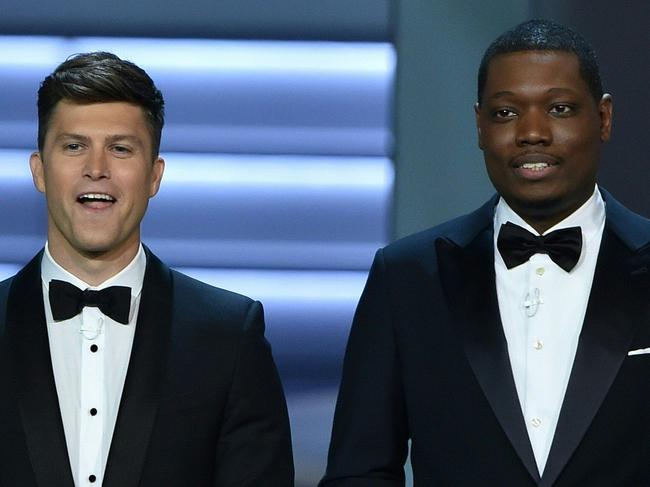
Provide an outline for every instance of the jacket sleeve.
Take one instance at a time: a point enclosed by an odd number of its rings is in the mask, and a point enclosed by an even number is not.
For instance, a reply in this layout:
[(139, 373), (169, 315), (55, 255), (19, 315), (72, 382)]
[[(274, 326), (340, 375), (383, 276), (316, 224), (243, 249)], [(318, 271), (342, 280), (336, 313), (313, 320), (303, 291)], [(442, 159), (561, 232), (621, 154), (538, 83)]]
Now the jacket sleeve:
[(356, 311), (349, 338), (344, 363), (342, 381), (337, 402), (326, 475), (320, 483), (320, 487), (349, 486), (388, 487), (404, 485), (404, 464), (407, 454), (408, 431), (401, 378), (399, 353), (391, 313), (390, 294), (388, 290), (388, 277), (381, 249), (375, 257), (367, 282)]
[(266, 486), (289, 487), (294, 486), (294, 474), (290, 430), (284, 392), (271, 353), (270, 346), (264, 337), (264, 320), (262, 307), (259, 302), (253, 302), (247, 315), (243, 333), (240, 341), (232, 380), (217, 447), (214, 487), (256, 487)]

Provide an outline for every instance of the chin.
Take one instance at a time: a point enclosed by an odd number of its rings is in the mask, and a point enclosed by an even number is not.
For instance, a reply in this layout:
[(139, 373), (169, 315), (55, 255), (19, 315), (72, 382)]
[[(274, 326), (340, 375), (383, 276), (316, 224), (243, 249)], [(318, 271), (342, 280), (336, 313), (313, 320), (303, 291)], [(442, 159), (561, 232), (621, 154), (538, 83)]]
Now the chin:
[(519, 209), (528, 216), (535, 218), (547, 218), (566, 213), (570, 215), (572, 204), (562, 197), (553, 197), (545, 194), (537, 197), (514, 198), (515, 204), (510, 206), (514, 209)]
[(80, 254), (85, 255), (91, 257), (98, 257), (107, 253), (112, 250), (110, 246), (98, 245), (86, 245), (81, 247), (77, 248), (77, 250)]
[(110, 252), (120, 247), (120, 243), (114, 239), (109, 239), (105, 238), (99, 239), (90, 237), (86, 239), (78, 239), (74, 248), (80, 253), (88, 255), (98, 255)]

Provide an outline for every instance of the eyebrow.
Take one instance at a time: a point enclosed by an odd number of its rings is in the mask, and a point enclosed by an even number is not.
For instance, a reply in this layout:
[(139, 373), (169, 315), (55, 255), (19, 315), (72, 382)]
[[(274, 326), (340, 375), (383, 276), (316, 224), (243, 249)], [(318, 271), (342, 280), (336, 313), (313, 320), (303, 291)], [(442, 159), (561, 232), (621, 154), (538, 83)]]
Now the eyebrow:
[[(549, 89), (544, 93), (549, 94), (571, 94), (575, 95), (576, 91), (570, 88), (554, 87)], [(486, 98), (489, 99), (499, 99), (511, 96), (516, 96), (514, 92), (506, 90), (500, 91)]]
[(548, 90), (548, 93), (552, 94), (556, 93), (561, 94), (577, 94), (577, 93), (574, 89), (570, 88), (569, 88), (555, 87), (557, 88), (552, 88)]
[(105, 141), (107, 143), (112, 143), (122, 141), (127, 141), (135, 145), (142, 146), (143, 144), (140, 138), (136, 136), (130, 135), (125, 135), (118, 134), (114, 135), (106, 136)]
[(83, 142), (87, 142), (90, 140), (89, 137), (80, 134), (70, 133), (61, 133), (56, 136), (55, 141), (58, 141), (66, 139), (72, 139), (79, 140)]
[(510, 91), (499, 91), (488, 97), (486, 98), (489, 99), (498, 99), (514, 95), (514, 93)]
[[(127, 141), (135, 145), (144, 146), (140, 138), (136, 136), (130, 135), (116, 134), (105, 137), (105, 143), (112, 143), (122, 141)], [(73, 139), (78, 140), (85, 143), (89, 143), (91, 139), (87, 136), (81, 134), (71, 133), (62, 133), (57, 136), (55, 140)]]

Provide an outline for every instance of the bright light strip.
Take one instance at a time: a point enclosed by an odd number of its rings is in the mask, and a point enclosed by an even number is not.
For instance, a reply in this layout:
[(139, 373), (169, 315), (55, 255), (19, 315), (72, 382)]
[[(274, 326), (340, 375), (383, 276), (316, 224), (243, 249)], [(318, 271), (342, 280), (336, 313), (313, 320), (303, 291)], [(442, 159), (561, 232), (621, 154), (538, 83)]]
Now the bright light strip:
[(345, 271), (302, 271), (231, 269), (197, 268), (179, 268), (178, 270), (206, 283), (231, 290), (258, 299), (328, 302), (336, 301), (356, 303), (363, 289), (367, 276), (367, 272)]
[(0, 179), (5, 180), (22, 180), (27, 179), (31, 180), (31, 174), (29, 164), (30, 151), (7, 149), (0, 149)]
[(214, 155), (170, 153), (165, 156), (167, 162), (164, 179), (179, 183), (204, 184), (208, 185), (221, 184), (251, 186), (343, 187), (390, 188), (393, 182), (393, 170), (391, 162), (387, 158), (357, 157), (278, 156), (222, 155)]
[(293, 41), (243, 41), (196, 39), (159, 39), (80, 37), (75, 38), (28, 36), (0, 36), (0, 67), (18, 66), (43, 67), (47, 72), (72, 54), (99, 50), (110, 51), (147, 69), (197, 70), (288, 72), (358, 73), (392, 75), (395, 68), (395, 51), (390, 43)]
[[(380, 189), (392, 187), (394, 174), (392, 164), (389, 159), (377, 157), (343, 157), (240, 155), (169, 153), (163, 155), (166, 161), (166, 166), (163, 183), (210, 185), (305, 187), (318, 188), (351, 187)], [(31, 179), (28, 162), (30, 151), (0, 149), (0, 179)]]

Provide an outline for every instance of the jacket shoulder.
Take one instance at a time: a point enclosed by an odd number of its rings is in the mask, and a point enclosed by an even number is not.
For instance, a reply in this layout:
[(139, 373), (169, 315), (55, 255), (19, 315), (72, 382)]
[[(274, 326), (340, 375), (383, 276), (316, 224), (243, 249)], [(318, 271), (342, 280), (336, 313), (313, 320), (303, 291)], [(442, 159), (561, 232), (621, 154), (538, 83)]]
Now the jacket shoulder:
[(4, 329), (4, 326), (6, 318), (6, 310), (7, 306), (8, 296), (13, 280), (13, 276), (0, 282), (0, 328)]
[(248, 308), (253, 301), (252, 299), (244, 295), (218, 287), (211, 285), (182, 273), (171, 268), (172, 277), (175, 287), (180, 290), (192, 292), (195, 298), (199, 299), (203, 297), (213, 300), (226, 301), (235, 304), (239, 304)]
[(172, 279), (175, 311), (180, 313), (186, 322), (204, 323), (212, 328), (216, 324), (223, 328), (232, 330), (242, 329), (247, 322), (251, 313), (256, 312), (258, 308), (261, 314), (261, 304), (246, 296), (214, 286), (198, 280), (172, 269), (170, 270)]
[(465, 246), (481, 232), (493, 222), (494, 207), (497, 200), (496, 195), (479, 208), (470, 213), (452, 219), (430, 228), (402, 238), (381, 249), (384, 259), (391, 261), (402, 261), (414, 258), (418, 259), (427, 258), (435, 254), (435, 240), (443, 239), (459, 246)]
[(14, 276), (13, 276), (1, 281), (0, 282), (0, 302), (2, 302), (6, 301), (8, 294), (10, 288), (14, 278)]
[(606, 228), (611, 229), (631, 250), (637, 250), (650, 245), (650, 219), (636, 213), (626, 207), (618, 201), (604, 189), (600, 188), (601, 193), (605, 202), (606, 214)]

